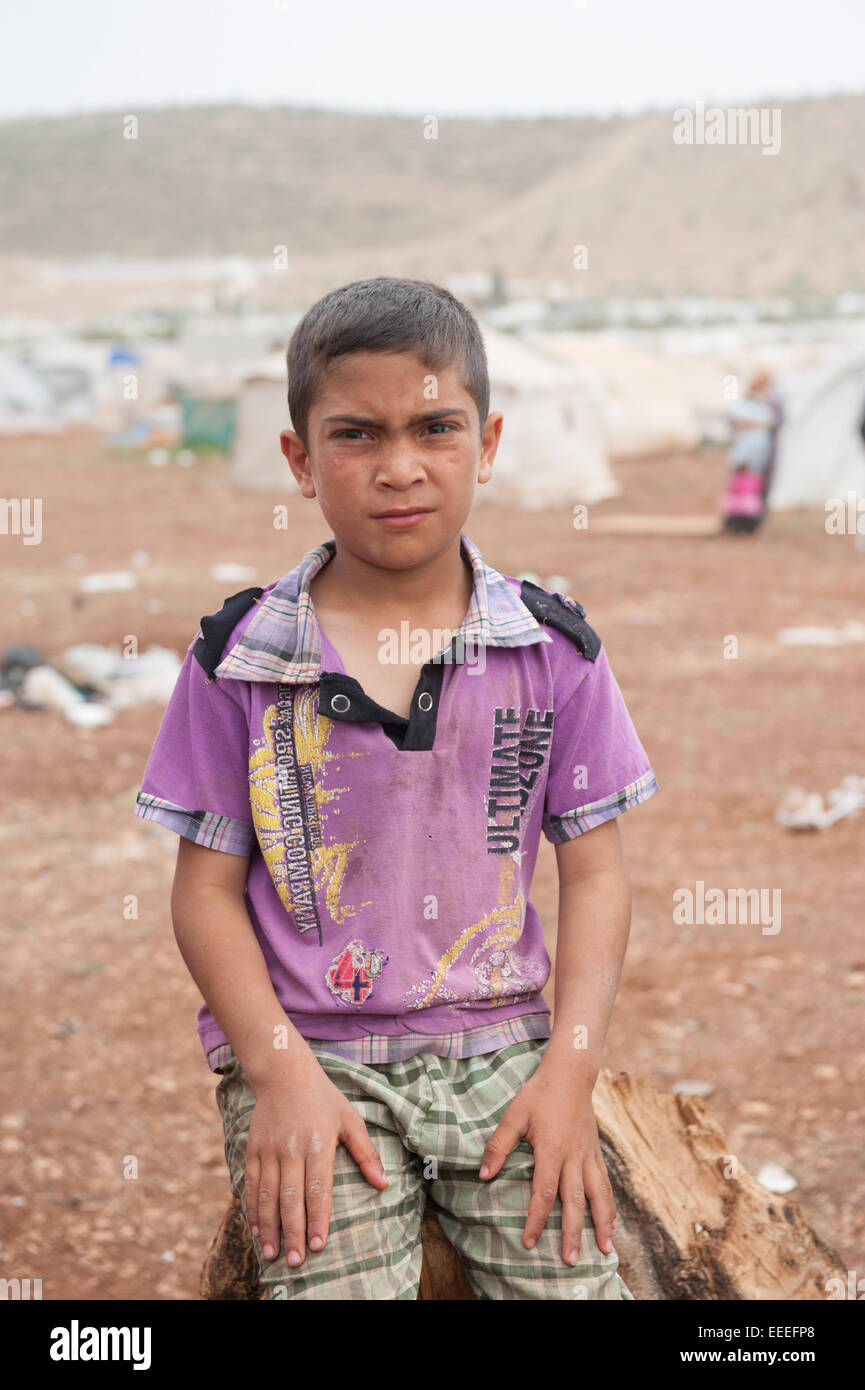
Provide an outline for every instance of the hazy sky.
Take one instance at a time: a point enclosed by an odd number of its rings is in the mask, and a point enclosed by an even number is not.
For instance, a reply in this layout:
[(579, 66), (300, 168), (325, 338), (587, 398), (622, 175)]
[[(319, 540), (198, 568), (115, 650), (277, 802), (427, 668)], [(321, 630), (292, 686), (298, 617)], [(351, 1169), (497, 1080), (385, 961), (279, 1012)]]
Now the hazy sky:
[(583, 0), (239, 0), (0, 0), (0, 116), (122, 107), (126, 111), (163, 103), (232, 100), (285, 103), (419, 114), (527, 114), (634, 111), (650, 107), (865, 90), (865, 0)]

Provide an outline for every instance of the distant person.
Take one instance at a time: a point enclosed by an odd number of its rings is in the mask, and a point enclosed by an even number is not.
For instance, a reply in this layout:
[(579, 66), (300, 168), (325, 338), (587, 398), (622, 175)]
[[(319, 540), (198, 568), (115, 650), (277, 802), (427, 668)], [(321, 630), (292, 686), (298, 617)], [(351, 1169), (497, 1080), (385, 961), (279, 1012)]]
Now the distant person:
[(752, 378), (746, 395), (731, 404), (728, 415), (733, 434), (728, 454), (728, 480), (721, 502), (723, 529), (728, 532), (753, 533), (761, 526), (765, 518), (769, 488), (775, 461), (777, 432), (784, 416), (781, 402), (772, 389), (772, 380), (768, 372), (760, 370)]
[(775, 419), (771, 434), (771, 440), (767, 465), (763, 473), (763, 486), (764, 516), (768, 509), (769, 501), (777, 458), (779, 435), (784, 423), (785, 415), (785, 400), (770, 376), (764, 372), (756, 379), (764, 378), (766, 382), (766, 401), (773, 411)]

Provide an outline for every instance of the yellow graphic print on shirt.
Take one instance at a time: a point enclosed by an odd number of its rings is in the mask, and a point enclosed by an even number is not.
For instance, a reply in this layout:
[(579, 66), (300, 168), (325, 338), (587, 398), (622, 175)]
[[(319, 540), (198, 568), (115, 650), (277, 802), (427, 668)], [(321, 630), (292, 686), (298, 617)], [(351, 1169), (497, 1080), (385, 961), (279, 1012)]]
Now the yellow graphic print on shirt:
[[(318, 687), (284, 684), (279, 687), (277, 703), (267, 707), (263, 719), (263, 735), (249, 761), (250, 801), (254, 826), (263, 857), (284, 908), (294, 914), (299, 933), (316, 930), (320, 944), (323, 938), (316, 894), (324, 890), (327, 913), (339, 925), (370, 903), (348, 905), (339, 899), (350, 855), (359, 842), (324, 845), (320, 826), (327, 817), (326, 805), (338, 800), (347, 787), (324, 789), (322, 777), (324, 767), (335, 755), (325, 750), (333, 721), (318, 713)], [(341, 756), (367, 756), (342, 752)]]
[[(519, 865), (514, 857), (506, 856), (500, 862), (497, 906), (463, 931), (440, 958), (430, 978), (408, 991), (404, 1006), (413, 1010), (458, 1000), (491, 1001), (493, 1005), (508, 1005), (536, 993), (546, 983), (547, 963), (520, 956), (513, 949), (521, 937), (525, 919), (525, 896), (521, 890)], [(462, 983), (456, 992), (447, 983), (448, 974), (460, 963), (467, 963), (471, 970), (474, 982), (469, 994)]]

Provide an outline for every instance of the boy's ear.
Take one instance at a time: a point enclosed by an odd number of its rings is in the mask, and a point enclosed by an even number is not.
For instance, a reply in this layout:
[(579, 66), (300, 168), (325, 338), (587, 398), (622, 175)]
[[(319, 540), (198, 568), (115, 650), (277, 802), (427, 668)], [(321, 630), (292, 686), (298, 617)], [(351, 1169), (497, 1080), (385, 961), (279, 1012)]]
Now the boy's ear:
[(310, 468), (309, 456), (302, 440), (296, 432), (287, 428), (280, 431), (280, 446), (303, 496), (309, 498), (315, 497), (315, 487)]
[(478, 470), (477, 481), (483, 483), (487, 481), (491, 475), (493, 462), (499, 445), (503, 423), (503, 414), (499, 411), (489, 413), (481, 434), (481, 457)]

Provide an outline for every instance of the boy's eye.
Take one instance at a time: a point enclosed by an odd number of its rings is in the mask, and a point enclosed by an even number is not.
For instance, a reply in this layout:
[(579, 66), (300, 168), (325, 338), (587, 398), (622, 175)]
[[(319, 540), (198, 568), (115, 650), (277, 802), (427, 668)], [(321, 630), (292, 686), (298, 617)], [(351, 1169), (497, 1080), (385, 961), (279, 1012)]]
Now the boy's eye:
[[(347, 427), (332, 433), (331, 438), (336, 439), (363, 436), (368, 432), (360, 427)], [(455, 424), (444, 421), (434, 421), (424, 428), (427, 430), (441, 430), (451, 431), (457, 428)]]

